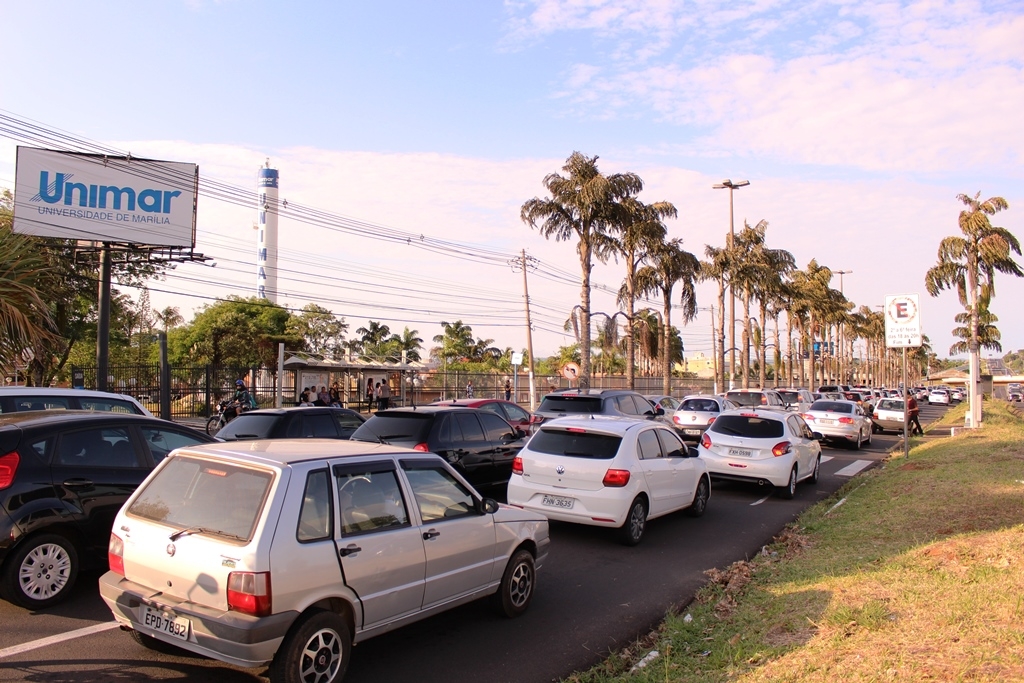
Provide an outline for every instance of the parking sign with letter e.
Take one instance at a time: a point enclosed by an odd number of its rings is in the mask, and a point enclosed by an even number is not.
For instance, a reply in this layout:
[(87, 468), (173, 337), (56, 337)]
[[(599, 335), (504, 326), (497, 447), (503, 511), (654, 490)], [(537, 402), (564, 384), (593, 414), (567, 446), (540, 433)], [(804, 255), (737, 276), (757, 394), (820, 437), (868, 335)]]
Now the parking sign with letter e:
[(921, 321), (919, 303), (919, 297), (916, 293), (907, 295), (892, 295), (886, 296), (884, 310), (886, 346), (892, 348), (920, 347), (922, 343)]

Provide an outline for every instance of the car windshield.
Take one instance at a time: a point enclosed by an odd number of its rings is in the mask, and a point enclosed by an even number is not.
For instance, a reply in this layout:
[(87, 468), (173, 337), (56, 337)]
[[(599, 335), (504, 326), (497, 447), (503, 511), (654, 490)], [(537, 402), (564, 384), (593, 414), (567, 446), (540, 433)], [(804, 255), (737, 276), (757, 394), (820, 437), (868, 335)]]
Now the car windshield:
[(795, 391), (791, 391), (779, 390), (778, 392), (786, 403), (791, 404), (796, 404), (800, 402), (801, 398), (799, 393)]
[(564, 395), (548, 395), (543, 400), (538, 409), (541, 412), (574, 413), (601, 413), (602, 399), (598, 396)]
[(381, 442), (406, 441), (426, 442), (435, 413), (405, 411), (397, 412), (380, 412), (372, 416), (352, 433), (351, 439), (359, 441)]
[(618, 451), (622, 438), (614, 435), (557, 429), (542, 429), (533, 436), (528, 445), (529, 450), (540, 453), (563, 456), (599, 459), (612, 459)]
[(217, 437), (230, 441), (244, 439), (253, 439), (268, 438), (274, 425), (281, 416), (266, 414), (242, 414), (235, 418), (217, 432)]
[(173, 458), (146, 483), (127, 511), (129, 515), (165, 524), (178, 529), (176, 533), (189, 532), (218, 535), (245, 542), (250, 540), (263, 507), (273, 476), (270, 472), (182, 456)]
[(853, 408), (852, 404), (835, 401), (820, 400), (813, 403), (810, 408), (811, 411), (845, 413), (853, 413)]
[(725, 397), (741, 406), (758, 406), (766, 404), (766, 400), (763, 394), (759, 392), (728, 392)]
[(730, 435), (761, 439), (782, 437), (784, 433), (784, 428), (781, 421), (760, 416), (743, 414), (745, 415), (724, 415), (715, 420), (710, 427), (710, 431)]
[(718, 404), (713, 399), (685, 399), (682, 403), (679, 409), (683, 411), (704, 412), (719, 412)]

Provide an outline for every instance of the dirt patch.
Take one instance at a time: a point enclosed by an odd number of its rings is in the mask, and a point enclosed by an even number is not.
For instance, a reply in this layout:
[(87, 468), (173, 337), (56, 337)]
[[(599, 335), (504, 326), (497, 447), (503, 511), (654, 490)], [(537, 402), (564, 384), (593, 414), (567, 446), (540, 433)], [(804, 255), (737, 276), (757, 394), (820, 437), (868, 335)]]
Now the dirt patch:
[(751, 581), (754, 567), (750, 561), (736, 561), (724, 570), (712, 569), (705, 571), (711, 585), (724, 587), (724, 590), (714, 608), (716, 614), (720, 617), (729, 616), (737, 605), (737, 598), (747, 584)]

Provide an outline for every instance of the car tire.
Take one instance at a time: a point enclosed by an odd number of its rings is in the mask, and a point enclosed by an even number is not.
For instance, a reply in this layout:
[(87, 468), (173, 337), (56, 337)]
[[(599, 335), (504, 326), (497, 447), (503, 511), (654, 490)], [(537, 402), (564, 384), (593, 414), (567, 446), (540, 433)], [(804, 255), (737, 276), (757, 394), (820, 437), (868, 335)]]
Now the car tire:
[(343, 679), (351, 658), (352, 640), (348, 625), (344, 619), (334, 612), (318, 610), (308, 613), (293, 624), (272, 662), (269, 673), (271, 683), (337, 683)]
[(797, 485), (797, 468), (795, 464), (791, 471), (788, 483), (786, 486), (778, 490), (780, 497), (784, 499), (792, 499), (795, 497)]
[(213, 436), (219, 431), (220, 427), (220, 419), (219, 415), (215, 415), (210, 417), (207, 422), (205, 426), (205, 430), (208, 435)]
[(854, 450), (861, 451), (863, 440), (863, 433), (860, 429), (858, 431), (857, 439), (853, 445)]
[(820, 474), (821, 456), (820, 453), (816, 456), (812, 473), (809, 478), (810, 483), (815, 484), (819, 481)]
[(708, 478), (702, 476), (698, 483), (692, 503), (686, 510), (687, 514), (692, 517), (701, 517), (705, 512), (710, 496), (711, 489)]
[(519, 549), (514, 553), (506, 566), (498, 591), (494, 596), (494, 603), (499, 613), (509, 618), (518, 617), (526, 611), (532, 599), (535, 587), (536, 577), (535, 562), (532, 554), (527, 549)]
[(646, 502), (642, 496), (637, 496), (630, 505), (628, 513), (625, 521), (619, 530), (620, 540), (621, 543), (628, 546), (635, 546), (641, 542), (645, 531), (648, 511)]
[(866, 446), (871, 446), (872, 440), (872, 434), (869, 432), (867, 436), (867, 439), (865, 443)]
[(5, 597), (11, 602), (30, 609), (40, 609), (64, 600), (70, 593), (79, 572), (79, 560), (76, 548), (68, 538), (55, 534), (41, 534), (28, 540), (8, 559), (6, 571), (2, 579), (2, 588)]
[(140, 645), (148, 649), (159, 653), (180, 656), (194, 656), (190, 652), (154, 637), (140, 632), (132, 628), (129, 633), (133, 640)]

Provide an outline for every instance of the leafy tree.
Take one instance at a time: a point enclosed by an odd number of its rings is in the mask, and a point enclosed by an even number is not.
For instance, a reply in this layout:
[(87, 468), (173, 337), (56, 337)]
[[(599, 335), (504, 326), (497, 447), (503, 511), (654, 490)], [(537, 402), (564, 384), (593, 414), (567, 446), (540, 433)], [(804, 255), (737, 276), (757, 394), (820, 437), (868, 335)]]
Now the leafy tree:
[(977, 383), (980, 373), (980, 355), (979, 316), (982, 309), (987, 309), (990, 300), (995, 294), (995, 272), (999, 272), (1024, 278), (1024, 272), (1013, 258), (1013, 254), (1021, 255), (1020, 243), (1012, 233), (1004, 228), (992, 226), (990, 216), (1008, 208), (1007, 200), (998, 196), (981, 201), (979, 192), (973, 197), (961, 193), (957, 198), (966, 207), (960, 212), (958, 221), (962, 236), (950, 236), (941, 240), (938, 251), (938, 262), (925, 275), (925, 286), (930, 295), (936, 298), (944, 289), (956, 289), (960, 301), (970, 316), (968, 343), (971, 383), (969, 391), (973, 416), (972, 424), (976, 426), (982, 422), (981, 405), (977, 398)]
[(304, 340), (305, 350), (326, 358), (339, 358), (344, 342), (343, 336), (348, 327), (343, 318), (336, 317), (331, 311), (316, 304), (310, 303), (303, 307), (301, 313), (291, 316), (288, 323), (288, 333)]
[(369, 320), (367, 326), (358, 328), (355, 333), (359, 335), (358, 348), (361, 357), (366, 360), (383, 361), (387, 359), (389, 351), (387, 343), (391, 336), (391, 330), (387, 325), (380, 322)]
[(175, 362), (187, 361), (198, 364), (229, 365), (242, 367), (275, 366), (277, 357), (277, 344), (283, 342), (295, 349), (305, 341), (300, 337), (288, 331), (289, 312), (282, 307), (257, 297), (244, 298), (232, 296), (227, 299), (204, 307), (197, 312), (182, 341), (184, 346), (178, 353), (185, 352)]
[(546, 176), (543, 183), (550, 194), (547, 198), (533, 198), (524, 203), (521, 209), (521, 220), (547, 237), (560, 241), (576, 240), (582, 275), (580, 320), (582, 329), (580, 337), (580, 388), (589, 388), (591, 367), (590, 279), (593, 267), (593, 259), (606, 260), (612, 242), (610, 232), (614, 225), (618, 204), (625, 198), (638, 194), (644, 186), (640, 177), (632, 173), (602, 175), (597, 167), (597, 157), (589, 157), (574, 151), (561, 169), (568, 175), (553, 173)]
[(464, 325), (460, 319), (452, 323), (441, 321), (443, 333), (433, 337), (433, 342), (441, 345), (432, 349), (430, 353), (432, 357), (442, 360), (447, 366), (455, 360), (462, 359), (469, 360), (475, 343), (471, 327)]

